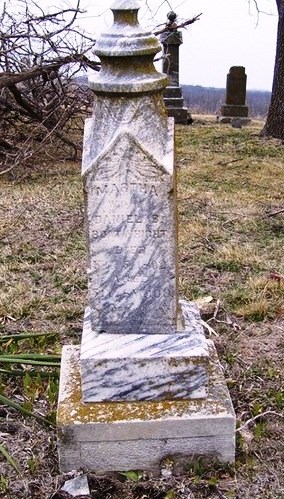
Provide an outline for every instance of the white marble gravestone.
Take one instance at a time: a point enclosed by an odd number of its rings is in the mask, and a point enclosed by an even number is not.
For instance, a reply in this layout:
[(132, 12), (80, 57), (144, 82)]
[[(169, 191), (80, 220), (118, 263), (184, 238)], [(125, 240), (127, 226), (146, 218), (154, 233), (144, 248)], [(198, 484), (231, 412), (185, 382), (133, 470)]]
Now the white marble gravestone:
[[(113, 4), (114, 24), (97, 42), (95, 52), (101, 58), (102, 68), (91, 83), (95, 95), (93, 116), (86, 121), (82, 172), (84, 181), (86, 222), (89, 254), (88, 283), (88, 305), (86, 309), (80, 354), (77, 347), (65, 347), (63, 352), (58, 412), (59, 454), (62, 471), (84, 466), (97, 470), (154, 469), (162, 458), (167, 454), (194, 455), (199, 448), (201, 454), (218, 456), (224, 460), (234, 460), (234, 414), (223, 379), (211, 374), (219, 372), (213, 346), (207, 341), (195, 306), (178, 298), (176, 188), (173, 148), (173, 119), (168, 120), (162, 94), (168, 78), (154, 69), (153, 57), (160, 49), (158, 40), (139, 26), (137, 19), (140, 1), (132, 0), (118, 0)], [(198, 433), (192, 429), (199, 425)], [(121, 449), (125, 454), (121, 460)]]
[[(148, 334), (169, 334), (176, 331), (177, 311), (175, 221), (174, 202), (173, 193), (173, 168), (172, 153), (162, 161), (134, 136), (128, 128), (121, 126), (100, 154), (88, 163), (83, 171), (87, 196), (86, 210), (89, 238), (90, 261), (89, 276), (89, 300), (91, 321), (94, 333)], [(96, 127), (96, 120), (90, 119), (90, 136), (86, 136), (86, 149), (92, 140), (92, 126)]]

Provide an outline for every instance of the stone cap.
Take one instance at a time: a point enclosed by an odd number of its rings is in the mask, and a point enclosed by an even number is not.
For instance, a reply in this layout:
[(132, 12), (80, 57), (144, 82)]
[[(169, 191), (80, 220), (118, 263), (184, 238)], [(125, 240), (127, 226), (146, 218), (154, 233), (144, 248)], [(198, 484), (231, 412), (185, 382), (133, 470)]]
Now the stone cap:
[(231, 68), (230, 66), (229, 74), (236, 77), (243, 77), (245, 74), (245, 67), (241, 66), (232, 66)]

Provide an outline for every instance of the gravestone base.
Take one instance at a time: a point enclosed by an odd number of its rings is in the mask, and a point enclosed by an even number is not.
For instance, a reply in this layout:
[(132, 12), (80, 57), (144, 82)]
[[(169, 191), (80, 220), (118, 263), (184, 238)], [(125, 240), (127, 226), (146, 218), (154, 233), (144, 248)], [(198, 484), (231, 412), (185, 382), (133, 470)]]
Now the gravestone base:
[(131, 402), (100, 402), (86, 403), (82, 402), (80, 366), (80, 348), (72, 345), (63, 347), (57, 420), (60, 470), (64, 472), (81, 469), (87, 469), (95, 472), (122, 471), (137, 469), (159, 473), (161, 461), (170, 456), (181, 473), (183, 463), (188, 463), (190, 459), (200, 457), (218, 459), (222, 462), (235, 462), (235, 416), (231, 401), (213, 343), (208, 341), (210, 357), (210, 376), (208, 397), (204, 399)]
[(184, 101), (182, 95), (182, 91), (180, 86), (169, 86), (165, 88), (163, 95), (164, 101), (167, 111), (169, 117), (173, 117), (175, 119), (175, 123), (180, 124), (191, 124), (192, 120), (191, 116), (187, 108), (184, 107)]
[(232, 105), (226, 104), (222, 106), (221, 107), (221, 116), (228, 117), (244, 117), (244, 118), (248, 117), (248, 106), (244, 105)]
[(251, 119), (247, 117), (226, 116), (225, 116), (218, 116), (217, 119), (218, 122), (222, 124), (233, 124), (231, 123), (235, 121), (233, 120), (238, 120), (242, 126), (248, 125), (251, 121)]
[(82, 390), (84, 402), (151, 400), (177, 399), (192, 398), (196, 399), (206, 397), (208, 389), (208, 373), (209, 355), (207, 343), (201, 323), (198, 309), (194, 303), (180, 300), (179, 305), (179, 320), (178, 329), (171, 334), (155, 334), (154, 326), (152, 334), (116, 334), (104, 333), (96, 334), (92, 329), (90, 317), (90, 308), (86, 309), (81, 346), (80, 361), (82, 380)]
[(226, 105), (221, 106), (221, 111), (220, 116), (217, 117), (219, 123), (227, 124), (228, 123), (232, 123), (232, 119), (233, 120), (237, 118), (240, 121), (241, 125), (245, 125), (249, 123), (252, 119), (248, 118), (248, 106), (244, 105), (228, 105), (224, 104)]

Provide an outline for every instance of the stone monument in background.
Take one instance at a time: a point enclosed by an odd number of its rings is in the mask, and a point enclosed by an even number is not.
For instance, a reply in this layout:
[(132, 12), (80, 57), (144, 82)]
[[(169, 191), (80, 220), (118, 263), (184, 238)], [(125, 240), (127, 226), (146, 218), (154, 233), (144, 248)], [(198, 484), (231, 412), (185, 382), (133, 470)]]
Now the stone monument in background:
[(217, 457), (224, 462), (234, 460), (235, 440), (235, 415), (212, 342), (206, 340), (197, 308), (192, 304), (178, 297), (176, 186), (173, 149), (173, 118), (168, 119), (163, 100), (163, 92), (168, 77), (157, 72), (153, 64), (153, 58), (160, 48), (157, 38), (141, 28), (137, 20), (139, 5), (138, 0), (117, 0), (113, 6), (114, 24), (96, 43), (95, 54), (101, 58), (101, 71), (90, 84), (95, 94), (93, 116), (86, 120), (82, 174), (84, 180), (86, 225), (88, 238), (88, 303), (86, 308), (81, 347), (67, 345), (63, 347), (57, 420), (60, 467), (62, 471), (84, 468), (100, 472), (137, 469), (158, 471), (163, 459), (171, 455), (176, 460), (199, 456)]
[(179, 83), (179, 49), (181, 44), (183, 43), (181, 31), (178, 31), (175, 23), (177, 16), (175, 12), (169, 12), (168, 17), (167, 30), (159, 36), (163, 47), (163, 72), (169, 77), (169, 84), (164, 91), (164, 100), (168, 113), (168, 117), (174, 117), (175, 123), (186, 124), (190, 124), (192, 120), (187, 108), (184, 107), (184, 103), (182, 95), (182, 90)]
[(248, 117), (248, 107), (246, 104), (246, 87), (247, 77), (245, 72), (245, 68), (241, 66), (234, 66), (231, 67), (227, 76), (225, 105), (224, 103), (221, 107), (221, 114), (218, 118), (219, 123), (230, 123), (238, 118), (243, 125), (251, 121)]

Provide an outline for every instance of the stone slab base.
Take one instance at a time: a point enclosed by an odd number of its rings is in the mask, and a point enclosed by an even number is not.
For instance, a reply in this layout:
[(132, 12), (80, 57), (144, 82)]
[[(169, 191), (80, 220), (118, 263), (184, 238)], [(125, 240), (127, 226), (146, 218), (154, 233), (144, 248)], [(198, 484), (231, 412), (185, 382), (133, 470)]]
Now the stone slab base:
[(88, 469), (97, 472), (118, 471), (138, 469), (159, 473), (161, 461), (167, 457), (171, 457), (177, 465), (184, 463), (195, 457), (217, 458), (222, 462), (233, 462), (235, 457), (235, 415), (230, 398), (212, 342), (208, 342), (210, 350), (210, 381), (208, 398), (200, 400), (174, 400), (168, 401), (83, 403), (82, 398), (79, 362), (79, 347), (66, 345), (63, 349), (57, 419), (59, 461), (61, 471), (66, 472), (71, 470)]
[(106, 333), (96, 334), (92, 329), (90, 317), (90, 308), (86, 309), (83, 331), (80, 360), (82, 381), (83, 402), (155, 400), (162, 400), (182, 398), (203, 398), (207, 396), (209, 352), (198, 309), (192, 302), (180, 300), (179, 304), (180, 312), (180, 317), (178, 330), (171, 334), (142, 334), (112, 334)]

